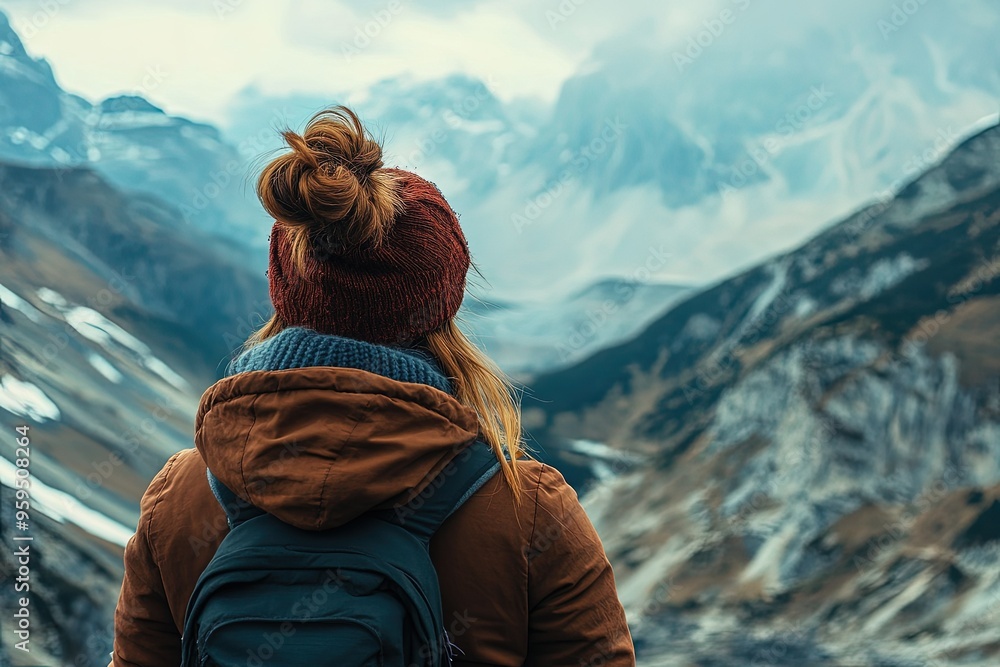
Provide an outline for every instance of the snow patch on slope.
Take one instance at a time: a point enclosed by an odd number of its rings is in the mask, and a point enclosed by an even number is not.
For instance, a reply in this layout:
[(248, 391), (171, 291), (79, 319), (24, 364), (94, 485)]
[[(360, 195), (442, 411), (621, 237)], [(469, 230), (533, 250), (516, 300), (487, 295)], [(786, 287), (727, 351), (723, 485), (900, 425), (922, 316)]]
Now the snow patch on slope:
[[(90, 534), (119, 546), (124, 547), (135, 531), (123, 525), (83, 504), (73, 496), (45, 484), (33, 476), (30, 483), (32, 507), (59, 523), (72, 523)], [(0, 484), (14, 489), (17, 468), (7, 459), (0, 457)]]
[(38, 310), (30, 303), (23, 299), (0, 283), (0, 303), (19, 311), (34, 322), (40, 322), (41, 316)]
[(748, 322), (754, 322), (759, 315), (765, 311), (777, 297), (786, 286), (788, 274), (788, 262), (786, 261), (769, 263), (768, 268), (772, 275), (772, 279), (769, 285), (762, 291), (753, 304), (747, 317)]
[(568, 449), (585, 456), (590, 460), (591, 468), (599, 482), (605, 482), (614, 478), (626, 468), (642, 462), (643, 458), (633, 453), (613, 448), (603, 443), (586, 439), (575, 439), (568, 442)]
[(117, 384), (122, 382), (124, 376), (109, 361), (99, 354), (91, 352), (87, 356), (88, 362), (103, 376), (110, 381)]
[(848, 272), (840, 276), (831, 283), (831, 292), (835, 295), (841, 297), (856, 296), (862, 300), (866, 301), (891, 288), (899, 283), (909, 276), (927, 267), (929, 263), (924, 259), (916, 259), (905, 252), (893, 258), (881, 258), (873, 264), (863, 273), (858, 270)]
[(61, 412), (54, 402), (35, 384), (23, 381), (11, 375), (4, 375), (0, 380), (0, 407), (12, 413), (33, 421), (38, 422), (49, 420), (59, 420)]
[(179, 390), (186, 390), (190, 387), (185, 379), (174, 371), (164, 362), (152, 354), (151, 349), (141, 341), (97, 311), (84, 306), (72, 305), (59, 293), (48, 288), (38, 288), (37, 295), (45, 302), (59, 310), (66, 322), (85, 338), (100, 345), (106, 350), (113, 352), (115, 343), (133, 352), (148, 369)]

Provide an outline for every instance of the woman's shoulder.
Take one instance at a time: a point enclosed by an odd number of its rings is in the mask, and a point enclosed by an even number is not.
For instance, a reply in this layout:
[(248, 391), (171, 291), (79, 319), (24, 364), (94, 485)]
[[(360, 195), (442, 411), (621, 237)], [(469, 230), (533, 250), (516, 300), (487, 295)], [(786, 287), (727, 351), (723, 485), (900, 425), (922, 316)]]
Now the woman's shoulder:
[(177, 452), (170, 457), (150, 482), (142, 498), (143, 510), (147, 504), (150, 510), (161, 500), (164, 494), (173, 493), (177, 490), (178, 485), (189, 486), (201, 476), (207, 488), (206, 467), (200, 453), (194, 448), (189, 448)]
[(578, 496), (575, 490), (566, 480), (560, 471), (552, 465), (533, 459), (520, 459), (517, 467), (522, 487), (522, 492), (525, 497), (530, 497), (536, 505), (543, 507), (549, 507), (553, 505), (562, 505), (568, 502), (578, 503)]
[(518, 505), (533, 505), (537, 502), (548, 502), (553, 495), (557, 496), (568, 493), (576, 497), (575, 493), (558, 469), (551, 465), (531, 458), (517, 459), (515, 468), (519, 490), (515, 492), (515, 487), (503, 471), (499, 471), (476, 495), (508, 498), (512, 499), (517, 495), (520, 501)]
[(522, 541), (530, 541), (537, 532), (540, 525), (544, 531), (552, 523), (560, 524), (579, 516), (583, 511), (576, 492), (556, 467), (534, 459), (523, 458), (516, 463), (518, 493), (505, 474), (499, 472), (466, 502), (466, 507), (460, 508), (460, 513), (468, 517), (489, 518), (488, 522), (476, 522), (492, 532), (520, 534)]
[(525, 495), (530, 495), (533, 500), (532, 529), (532, 542), (541, 539), (544, 543), (561, 535), (570, 527), (575, 531), (583, 530), (589, 533), (590, 524), (576, 491), (566, 480), (560, 471), (552, 465), (536, 461), (532, 461), (524, 466), (525, 480), (530, 482), (525, 488)]
[(148, 532), (151, 540), (160, 543), (168, 541), (177, 535), (188, 535), (194, 532), (210, 534), (214, 539), (226, 529), (225, 514), (212, 493), (208, 482), (205, 463), (199, 452), (192, 447), (178, 452), (171, 456), (150, 483), (140, 502), (140, 523), (137, 530)]

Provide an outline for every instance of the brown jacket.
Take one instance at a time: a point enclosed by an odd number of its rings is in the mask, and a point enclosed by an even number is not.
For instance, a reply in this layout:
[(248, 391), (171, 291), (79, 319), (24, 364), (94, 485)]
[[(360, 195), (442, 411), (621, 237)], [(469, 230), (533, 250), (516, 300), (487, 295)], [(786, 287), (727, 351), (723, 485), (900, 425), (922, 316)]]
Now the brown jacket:
[[(419, 493), (477, 434), (477, 416), (453, 397), (427, 385), (396, 381), (361, 370), (319, 366), (298, 369), (244, 372), (218, 381), (203, 394), (195, 425), (195, 447), (173, 455), (143, 495), (138, 529), (125, 550), (125, 576), (115, 618), (114, 667), (177, 667), (185, 612), (194, 585), (227, 531), (227, 522), (207, 483), (206, 466), (241, 497), (287, 522), (307, 530), (336, 527), (371, 509), (396, 505)], [(603, 546), (572, 489), (553, 467), (525, 459), (517, 463), (525, 487), (520, 506), (515, 507), (511, 489), (499, 473), (445, 522), (431, 541), (431, 556), (440, 578), (446, 623), (453, 642), (462, 650), (455, 665), (628, 666), (635, 664), (632, 642)]]

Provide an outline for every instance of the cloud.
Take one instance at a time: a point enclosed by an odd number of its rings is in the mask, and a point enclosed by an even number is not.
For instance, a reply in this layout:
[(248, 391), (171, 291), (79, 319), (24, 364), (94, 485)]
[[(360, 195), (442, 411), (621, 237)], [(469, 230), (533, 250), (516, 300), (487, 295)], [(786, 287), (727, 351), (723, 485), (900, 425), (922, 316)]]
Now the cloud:
[(454, 14), (426, 13), (415, 6), (401, 1), (385, 3), (375, 10), (362, 11), (348, 10), (341, 5), (314, 1), (297, 3), (286, 17), (286, 32), (297, 44), (329, 57), (332, 64), (328, 77), (320, 77), (317, 70), (305, 72), (303, 77), (271, 77), (262, 84), (264, 89), (282, 93), (298, 90), (363, 89), (380, 79), (392, 76), (409, 75), (421, 80), (432, 80), (457, 72), (495, 81), (495, 88), (502, 97), (533, 96), (553, 100), (561, 83), (573, 73), (582, 54), (573, 54), (541, 36), (517, 14), (500, 4), (482, 2)]
[(45, 57), (54, 63), (60, 85), (93, 101), (136, 89), (149, 67), (167, 72), (167, 78), (146, 96), (171, 113), (224, 123), (227, 106), (238, 93), (251, 85), (270, 95), (301, 94), (328, 95), (347, 90), (361, 90), (384, 78), (408, 74), (427, 81), (458, 72), (496, 80), (499, 93), (510, 98), (528, 96), (553, 100), (562, 81), (572, 74), (589, 48), (586, 44), (559, 45), (501, 2), (462, 3), (462, 10), (447, 12), (440, 4), (431, 12), (407, 1), (366, 2), (359, 5), (304, 0), (285, 4), (258, 0), (176, 0), (170, 3), (132, 3), (103, 0), (80, 2), (52, 0), (51, 10), (41, 11), (36, 1), (7, 0), (0, 5), (8, 14), (32, 55)]

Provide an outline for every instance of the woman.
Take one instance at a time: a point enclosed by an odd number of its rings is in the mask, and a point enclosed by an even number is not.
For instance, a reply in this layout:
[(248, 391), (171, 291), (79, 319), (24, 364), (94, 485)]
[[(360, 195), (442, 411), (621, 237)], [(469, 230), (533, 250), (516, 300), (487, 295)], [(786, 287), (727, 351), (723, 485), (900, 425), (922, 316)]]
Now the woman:
[(522, 447), (520, 413), (510, 384), (491, 362), (463, 336), (453, 320), (462, 301), (471, 256), (456, 216), (435, 186), (412, 173), (383, 167), (381, 148), (350, 110), (340, 107), (315, 115), (302, 134), (283, 133), (290, 150), (267, 164), (257, 183), (258, 197), (273, 219), (268, 274), (275, 315), (251, 337), (226, 376), (203, 394), (196, 419), (195, 448), (176, 453), (154, 479), (142, 499), (139, 525), (125, 552), (125, 578), (116, 612), (113, 666), (178, 666), (187, 605), (199, 578), (229, 530), (226, 515), (213, 493), (206, 470), (243, 500), (289, 524), (311, 530), (336, 528), (369, 511), (395, 506), (422, 493), (462, 450), (477, 439), (489, 445), (501, 469), (445, 520), (430, 541), (430, 556), (439, 578), (443, 610), (456, 665), (634, 665), (633, 646), (605, 550), (574, 493), (557, 470), (527, 457)]

